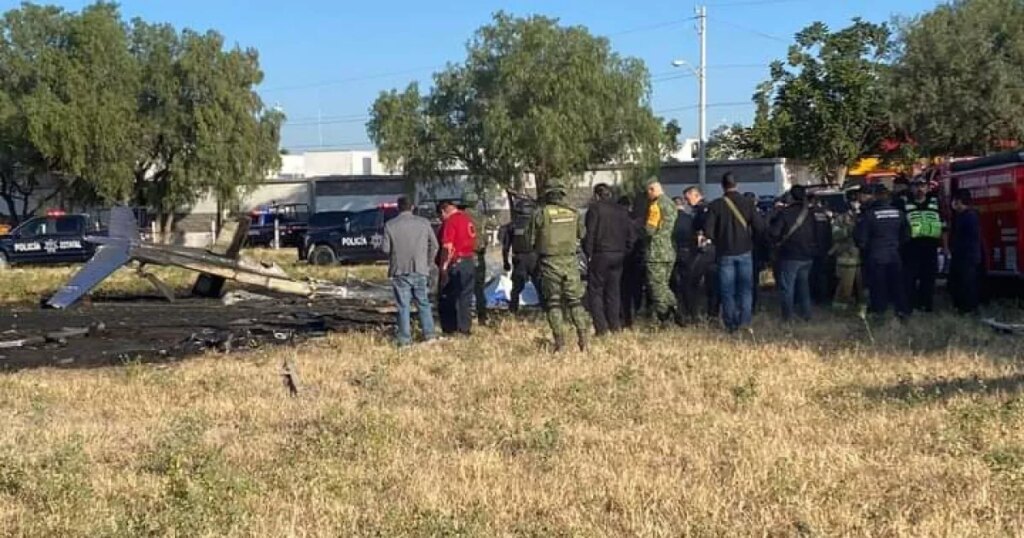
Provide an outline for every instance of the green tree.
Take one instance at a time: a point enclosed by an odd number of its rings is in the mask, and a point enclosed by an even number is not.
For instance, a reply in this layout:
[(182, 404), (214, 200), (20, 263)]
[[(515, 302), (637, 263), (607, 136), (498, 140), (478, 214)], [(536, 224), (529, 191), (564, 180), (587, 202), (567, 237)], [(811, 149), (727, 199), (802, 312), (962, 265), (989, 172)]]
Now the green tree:
[(136, 201), (157, 211), (163, 231), (172, 229), (174, 214), (211, 192), (226, 206), (234, 204), (245, 191), (257, 185), (281, 161), (278, 150), (280, 127), (283, 117), (279, 112), (267, 110), (253, 89), (262, 79), (256, 50), (235, 48), (225, 51), (223, 37), (215, 32), (199, 33), (189, 30), (179, 32), (169, 25), (152, 25), (137, 19), (132, 24), (132, 51), (141, 72), (141, 87), (138, 96), (139, 151), (132, 175), (134, 180), (133, 191)]
[(127, 35), (116, 7), (108, 3), (98, 3), (84, 9), (78, 14), (70, 14), (58, 8), (28, 4), (4, 14), (0, 36), (0, 136), (4, 143), (0, 153), (0, 194), (12, 215), (23, 216), (35, 209), (28, 203), (45, 173), (58, 184), (50, 197), (60, 194), (69, 199), (83, 201), (94, 199), (120, 201), (128, 198), (136, 128), (134, 114), (137, 83), (136, 71), (127, 47)]
[(668, 141), (660, 121), (653, 115), (649, 102), (649, 75), (642, 61), (612, 53), (608, 40), (592, 36), (584, 27), (560, 27), (557, 20), (538, 16), (518, 18), (499, 12), (490, 24), (478, 30), (467, 46), (466, 62), (450, 66), (434, 76), (434, 87), (425, 97), (414, 84), (401, 91), (383, 92), (373, 105), (367, 129), (388, 167), (402, 166), (411, 176), (430, 180), (443, 178), (449, 170), (464, 168), (478, 184), (520, 189), (523, 175), (533, 173), (540, 188), (549, 180), (580, 174), (590, 165), (615, 161), (657, 162)]
[(895, 123), (910, 132), (924, 154), (931, 155), (982, 155), (1002, 148), (1008, 143), (1024, 143), (1024, 16), (1024, 3), (1019, 0), (957, 0), (914, 19), (902, 21), (898, 40), (899, 48), (892, 76), (892, 117)]
[(731, 125), (721, 125), (712, 131), (707, 142), (707, 150), (708, 158), (712, 160), (749, 159), (762, 157), (763, 151), (759, 144), (755, 141), (751, 128), (745, 126), (739, 123), (735, 123)]
[(854, 19), (852, 26), (832, 33), (825, 24), (817, 22), (799, 32), (785, 62), (777, 61), (771, 65), (771, 79), (760, 86), (754, 98), (759, 107), (752, 133), (754, 139), (766, 154), (806, 160), (826, 179), (841, 182), (847, 170), (859, 157), (875, 148), (886, 120), (884, 75), (886, 71), (884, 60), (890, 49), (890, 32), (887, 26)]

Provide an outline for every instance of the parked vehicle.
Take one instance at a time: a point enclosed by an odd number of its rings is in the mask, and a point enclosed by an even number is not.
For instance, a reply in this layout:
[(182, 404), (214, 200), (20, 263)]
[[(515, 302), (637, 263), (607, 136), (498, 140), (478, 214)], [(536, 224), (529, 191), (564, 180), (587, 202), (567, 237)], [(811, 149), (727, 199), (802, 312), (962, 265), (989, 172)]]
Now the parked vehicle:
[(251, 222), (248, 235), (248, 245), (256, 247), (269, 247), (273, 245), (274, 239), (275, 221), (278, 230), (280, 241), (280, 246), (293, 247), (301, 245), (304, 235), (309, 227), (309, 205), (302, 203), (280, 204), (261, 207), (250, 213)]
[(310, 226), (298, 250), (299, 259), (315, 265), (331, 265), (337, 263), (376, 261), (388, 259), (381, 249), (385, 222), (398, 215), (398, 208), (393, 204), (385, 204), (373, 209), (355, 212), (329, 212), (329, 214), (314, 214), (310, 219)]
[(940, 179), (945, 197), (959, 189), (971, 190), (973, 206), (979, 211), (981, 221), (984, 262), (988, 275), (994, 277), (1010, 277), (1019, 281), (1024, 277), (1024, 260), (1021, 255), (1024, 250), (1024, 150), (1002, 153), (986, 157), (953, 162), (947, 166)]
[(95, 250), (95, 245), (85, 240), (85, 235), (101, 235), (105, 233), (90, 216), (79, 214), (65, 214), (61, 212), (52, 212), (47, 215), (28, 219), (8, 234), (0, 236), (0, 268), (12, 265), (47, 265), (85, 262), (91, 258)]

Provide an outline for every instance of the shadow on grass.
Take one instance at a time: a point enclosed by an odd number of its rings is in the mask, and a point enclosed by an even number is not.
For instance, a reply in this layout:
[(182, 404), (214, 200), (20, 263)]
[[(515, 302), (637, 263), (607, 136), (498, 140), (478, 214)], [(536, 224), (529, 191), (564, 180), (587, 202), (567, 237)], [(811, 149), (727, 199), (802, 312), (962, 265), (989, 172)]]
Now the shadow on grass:
[(1012, 394), (1024, 391), (1024, 373), (994, 378), (983, 378), (976, 376), (950, 379), (942, 378), (919, 382), (912, 382), (905, 380), (891, 386), (876, 388), (868, 388), (862, 392), (869, 399), (884, 401), (898, 401), (910, 404), (925, 403), (944, 400), (962, 395), (981, 395)]

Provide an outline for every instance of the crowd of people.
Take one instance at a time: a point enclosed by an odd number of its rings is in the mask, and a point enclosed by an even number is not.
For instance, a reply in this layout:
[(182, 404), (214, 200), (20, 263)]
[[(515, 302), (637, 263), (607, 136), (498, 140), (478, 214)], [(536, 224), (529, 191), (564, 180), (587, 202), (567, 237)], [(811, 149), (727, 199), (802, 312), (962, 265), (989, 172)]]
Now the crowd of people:
[[(740, 193), (735, 176), (726, 173), (721, 180), (723, 195), (708, 204), (698, 187), (687, 188), (681, 196), (670, 200), (656, 177), (647, 182), (645, 198), (618, 197), (610, 185), (598, 184), (584, 214), (567, 201), (567, 187), (552, 181), (537, 201), (516, 196), (511, 221), (500, 229), (504, 270), (511, 273), (510, 311), (519, 313), (522, 293), (530, 281), (536, 289), (553, 333), (555, 351), (566, 349), (567, 325), (575, 330), (578, 348), (586, 351), (591, 333), (599, 337), (631, 327), (644, 311), (660, 326), (697, 324), (713, 319), (731, 333), (751, 331), (763, 273), (770, 272), (781, 299), (783, 321), (811, 321), (816, 305), (880, 321), (891, 311), (902, 321), (916, 312), (933, 312), (940, 258), (948, 261), (947, 288), (958, 313), (972, 313), (978, 308), (983, 264), (979, 219), (966, 189), (953, 193), (950, 215), (943, 214), (938, 198), (925, 180), (897, 182), (892, 191), (881, 183), (848, 187), (843, 211), (834, 211), (809, 189), (796, 185), (769, 209), (759, 207), (755, 195)], [(478, 323), (488, 322), (483, 290), (486, 271), (486, 224), (470, 198), (461, 209), (453, 200), (439, 204), (442, 223), (436, 234), (427, 220), (414, 215), (409, 200), (399, 199), (400, 215), (386, 224), (383, 249), (390, 254), (389, 274), (398, 306), (397, 342), (401, 346), (411, 344), (411, 304), (417, 304), (425, 341), (437, 339), (428, 298), (432, 262), (436, 261), (439, 276), (438, 311), (442, 333), (470, 335), (475, 294)]]

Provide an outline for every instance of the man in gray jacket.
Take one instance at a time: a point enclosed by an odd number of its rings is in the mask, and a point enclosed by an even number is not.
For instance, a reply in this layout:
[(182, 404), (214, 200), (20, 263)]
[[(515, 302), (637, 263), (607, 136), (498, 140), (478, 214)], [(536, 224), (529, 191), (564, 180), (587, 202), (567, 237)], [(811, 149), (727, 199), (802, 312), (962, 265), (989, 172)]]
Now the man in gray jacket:
[(411, 200), (401, 196), (397, 203), (400, 214), (386, 223), (382, 245), (382, 250), (389, 255), (389, 266), (388, 275), (391, 281), (398, 309), (397, 343), (400, 348), (412, 344), (411, 323), (410, 318), (412, 301), (416, 302), (424, 338), (428, 342), (435, 339), (435, 331), (430, 302), (428, 296), (428, 285), (430, 269), (439, 249), (439, 244), (428, 220), (413, 214)]

